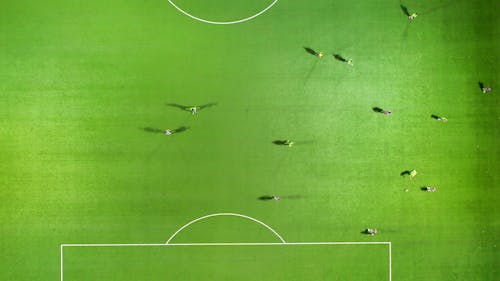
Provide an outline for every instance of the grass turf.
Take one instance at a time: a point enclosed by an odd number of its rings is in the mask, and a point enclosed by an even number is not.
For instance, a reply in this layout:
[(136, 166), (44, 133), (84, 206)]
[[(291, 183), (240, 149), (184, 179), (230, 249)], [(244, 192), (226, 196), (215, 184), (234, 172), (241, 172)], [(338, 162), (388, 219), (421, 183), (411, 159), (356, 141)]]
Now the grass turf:
[[(53, 280), (59, 278), (59, 243), (161, 243), (187, 221), (209, 213), (232, 212), (253, 216), (271, 225), (288, 241), (393, 241), (393, 280), (494, 280), (498, 263), (498, 148), (498, 73), (495, 62), (499, 59), (497, 4), (489, 0), (476, 1), (437, 1), (404, 3), (411, 12), (418, 11), (421, 16), (409, 23), (396, 1), (315, 1), (281, 1), (264, 15), (241, 25), (219, 26), (204, 24), (185, 17), (164, 1), (91, 1), (5, 2), (0, 4), (1, 182), (0, 280)], [(225, 18), (218, 1), (192, 12), (219, 20), (234, 20), (260, 9), (265, 1), (227, 7), (236, 16)], [(208, 225), (206, 231), (185, 233), (186, 241), (250, 238), (248, 232)], [(166, 104), (196, 105), (214, 102), (218, 103), (195, 116)], [(167, 129), (188, 126), (188, 131), (167, 137), (143, 128)], [(419, 173), (413, 181), (399, 176), (401, 171), (415, 167)], [(286, 138), (297, 141), (293, 148), (275, 146), (272, 141)], [(256, 200), (260, 195), (292, 196), (278, 202)], [(354, 60), (352, 68), (332, 58), (333, 52)], [(359, 234), (366, 227), (377, 227), (381, 233), (374, 237)], [(391, 117), (372, 112), (374, 105), (393, 110)], [(320, 60), (304, 51), (304, 47), (328, 53)], [(490, 94), (480, 93), (478, 80), (494, 88)], [(419, 192), (422, 185), (437, 186), (437, 193)], [(430, 118), (433, 113), (450, 119), (444, 124)], [(178, 2), (193, 10), (195, 1)], [(352, 275), (350, 280), (366, 280), (361, 276)]]
[(136, 248), (132, 247), (120, 248), (66, 248), (65, 269), (69, 269), (65, 275), (65, 280), (224, 280), (348, 280), (354, 275), (365, 280), (387, 280), (388, 272), (387, 245), (323, 245), (319, 246), (291, 245), (283, 246), (239, 246), (205, 247), (201, 246), (191, 247), (152, 247)]

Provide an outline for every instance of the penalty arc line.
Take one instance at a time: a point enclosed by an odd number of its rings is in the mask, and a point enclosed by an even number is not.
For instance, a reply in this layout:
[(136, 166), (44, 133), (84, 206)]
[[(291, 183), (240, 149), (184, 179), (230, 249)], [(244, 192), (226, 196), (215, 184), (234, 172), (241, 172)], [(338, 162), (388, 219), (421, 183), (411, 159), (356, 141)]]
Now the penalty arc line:
[[(388, 245), (389, 251), (389, 281), (392, 281), (392, 246), (391, 242), (286, 242), (276, 231), (266, 224), (254, 218), (244, 215), (233, 213), (217, 213), (204, 216), (193, 220), (178, 229), (164, 244), (154, 243), (137, 243), (129, 244), (125, 243), (107, 244), (60, 244), (60, 257), (61, 277), (61, 281), (64, 281), (64, 247), (169, 247), (202, 246), (263, 246), (310, 245)], [(169, 243), (177, 234), (190, 225), (198, 221), (215, 216), (233, 216), (245, 218), (258, 223), (265, 227), (278, 237), (282, 242), (260, 242), (228, 243)]]
[(234, 216), (243, 218), (251, 220), (258, 223), (263, 226), (265, 227), (278, 237), (281, 241), (282, 243), (286, 243), (286, 241), (272, 228), (266, 224), (256, 219), (249, 216), (244, 215), (235, 213), (214, 213), (216, 214), (211, 214), (200, 217), (189, 222), (180, 228), (173, 234), (171, 236), (165, 243), (165, 244), (169, 244), (172, 239), (180, 232), (187, 227), (196, 222), (205, 219), (212, 217), (221, 216)]

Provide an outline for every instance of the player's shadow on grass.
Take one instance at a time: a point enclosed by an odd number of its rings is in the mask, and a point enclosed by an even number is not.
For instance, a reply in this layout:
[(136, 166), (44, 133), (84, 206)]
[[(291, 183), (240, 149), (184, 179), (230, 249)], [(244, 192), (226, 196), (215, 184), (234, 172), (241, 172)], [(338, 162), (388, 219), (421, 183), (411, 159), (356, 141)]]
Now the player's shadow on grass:
[(216, 103), (207, 103), (209, 104), (200, 105), (198, 109), (200, 111), (204, 109), (212, 107), (218, 104)]
[[(409, 25), (410, 21), (407, 21), (403, 30), (402, 37), (403, 40), (406, 40), (408, 36)], [(407, 7), (401, 4), (400, 7), (402, 11), (406, 17), (410, 17), (411, 14), (410, 13)]]
[(377, 107), (373, 107), (372, 110), (377, 113), (384, 113), (384, 110), (381, 108)]
[(408, 17), (410, 16), (410, 14), (406, 6), (405, 6), (401, 4), (400, 7), (404, 14)]
[(145, 127), (140, 129), (144, 131), (144, 132), (153, 133), (163, 133), (166, 131), (156, 128), (149, 127)]
[(316, 51), (309, 47), (303, 47), (306, 52), (314, 56), (318, 56), (319, 55)]
[(188, 109), (192, 106), (187, 106), (174, 103), (167, 103), (167, 106), (175, 107), (181, 110), (186, 111), (191, 111)]
[(432, 118), (436, 120), (441, 120), (441, 117), (438, 116), (434, 114), (432, 114), (431, 117)]
[[(269, 195), (264, 195), (257, 198), (257, 199), (262, 201), (275, 200), (276, 200), (275, 196)], [(279, 196), (280, 199), (300, 199), (303, 197), (299, 195), (286, 195), (284, 196)]]
[(346, 63), (348, 60), (340, 55), (341, 54), (335, 54), (333, 55), (336, 60)]
[(276, 145), (281, 145), (285, 146), (283, 145), (288, 145), (288, 141), (286, 140), (274, 140), (272, 143)]
[[(290, 140), (275, 140), (271, 142), (273, 143), (273, 144), (281, 146), (289, 146), (289, 144)], [(307, 140), (303, 141), (293, 141), (293, 145), (296, 145), (311, 144), (315, 142), (312, 140)]]
[(484, 83), (480, 81), (479, 80), (478, 84), (481, 91), (483, 91), (484, 85)]
[(174, 133), (180, 133), (184, 132), (190, 128), (190, 127), (185, 126), (181, 126), (181, 127), (171, 130), (173, 134)]
[(401, 171), (400, 176), (406, 176), (411, 174), (411, 171), (410, 170), (406, 170), (402, 172)]

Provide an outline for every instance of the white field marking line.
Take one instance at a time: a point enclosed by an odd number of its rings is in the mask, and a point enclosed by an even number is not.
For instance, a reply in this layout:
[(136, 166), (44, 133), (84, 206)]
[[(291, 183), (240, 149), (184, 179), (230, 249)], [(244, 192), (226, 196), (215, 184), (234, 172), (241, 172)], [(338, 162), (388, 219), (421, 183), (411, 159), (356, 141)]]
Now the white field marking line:
[(61, 281), (65, 280), (64, 279), (64, 277), (63, 268), (64, 268), (63, 263), (63, 249), (64, 247), (61, 243), (60, 248), (60, 275)]
[(392, 281), (392, 244), (393, 243), (389, 242), (389, 281)]
[(264, 13), (272, 7), (278, 2), (278, 0), (274, 0), (270, 5), (261, 11), (254, 15), (249, 17), (238, 20), (232, 21), (222, 22), (224, 21), (211, 21), (196, 17), (190, 14), (183, 10), (175, 4), (172, 0), (168, 0), (169, 3), (173, 6), (179, 11), (185, 15), (195, 20), (206, 23), (210, 24), (221, 25), (225, 25), (241, 23), (247, 21), (248, 21), (259, 16)]
[(165, 247), (188, 246), (277, 246), (300, 245), (388, 245), (389, 251), (389, 281), (392, 281), (392, 242), (286, 242), (284, 243), (189, 243), (155, 244), (60, 244), (61, 252), (61, 281), (64, 281), (63, 271), (63, 248), (66, 247)]
[(210, 214), (193, 220), (189, 222), (180, 228), (167, 240), (165, 244), (169, 244), (172, 239), (181, 231), (190, 225), (198, 221), (212, 217), (221, 216), (233, 216), (240, 217), (251, 220), (260, 224), (268, 229), (276, 235), (282, 242), (282, 243), (286, 243), (286, 242), (276, 231), (266, 224), (254, 218), (245, 215), (234, 213), (216, 213), (214, 214)]
[(258, 242), (240, 243), (236, 242), (234, 243), (178, 243), (160, 244), (156, 243), (152, 244), (138, 244), (140, 243), (132, 244), (61, 244), (61, 249), (64, 247), (158, 247), (181, 246), (267, 246), (280, 245), (284, 246), (289, 245), (389, 245), (390, 247), (391, 242), (288, 242), (284, 243), (278, 242)]

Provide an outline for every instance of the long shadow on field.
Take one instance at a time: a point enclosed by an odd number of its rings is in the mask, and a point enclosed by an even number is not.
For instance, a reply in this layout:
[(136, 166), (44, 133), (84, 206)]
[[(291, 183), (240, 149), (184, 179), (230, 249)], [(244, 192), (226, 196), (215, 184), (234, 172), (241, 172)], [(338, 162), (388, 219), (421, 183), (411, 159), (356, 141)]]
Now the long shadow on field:
[(431, 117), (432, 118), (436, 120), (441, 120), (441, 117), (438, 116), (434, 114), (432, 114)]
[(209, 104), (200, 105), (198, 110), (200, 111), (204, 109), (212, 107), (218, 104), (216, 103), (207, 103)]
[(172, 133), (180, 133), (184, 132), (190, 128), (190, 127), (185, 126), (181, 126), (181, 127), (171, 130)]
[(265, 201), (272, 200), (276, 197), (269, 195), (264, 195), (259, 197), (258, 196), (258, 200)]
[(404, 14), (408, 17), (410, 16), (410, 14), (406, 6), (405, 6), (401, 4), (400, 7)]
[[(408, 36), (409, 22), (411, 21), (407, 21), (403, 30), (402, 35), (402, 40), (406, 40)], [(400, 7), (405, 16), (410, 17), (410, 13), (407, 7), (401, 4)]]
[[(271, 142), (273, 143), (273, 144), (281, 146), (288, 146), (290, 141), (291, 140), (275, 140)], [(298, 145), (311, 144), (315, 142), (312, 140), (306, 140), (302, 141), (293, 141), (293, 145)]]
[(410, 175), (411, 170), (410, 172), (410, 170), (406, 170), (402, 172), (401, 171), (400, 176), (403, 176)]
[(163, 133), (166, 131), (156, 128), (149, 127), (145, 127), (140, 129), (144, 131), (144, 132), (153, 133)]
[(316, 51), (309, 47), (303, 47), (306, 52), (314, 56), (318, 56), (318, 53)]
[(276, 145), (288, 145), (288, 141), (286, 140), (274, 140), (272, 143)]
[(384, 110), (381, 108), (377, 107), (373, 107), (372, 110), (377, 113), (384, 113)]
[(483, 91), (484, 85), (484, 83), (480, 81), (478, 83), (479, 87), (481, 90), (482, 91)]
[(188, 106), (174, 103), (167, 103), (166, 105), (168, 106), (175, 107), (181, 110), (185, 111), (189, 111), (189, 108), (192, 106)]
[(334, 58), (339, 61), (343, 62), (347, 62), (348, 60), (340, 55), (341, 54), (334, 54)]

